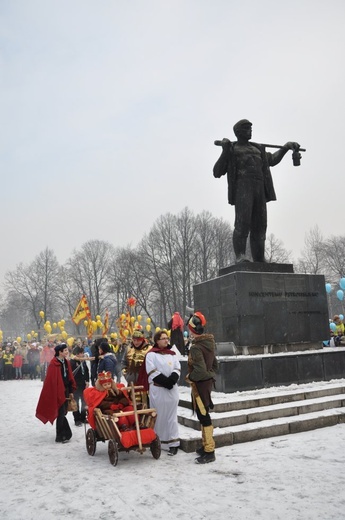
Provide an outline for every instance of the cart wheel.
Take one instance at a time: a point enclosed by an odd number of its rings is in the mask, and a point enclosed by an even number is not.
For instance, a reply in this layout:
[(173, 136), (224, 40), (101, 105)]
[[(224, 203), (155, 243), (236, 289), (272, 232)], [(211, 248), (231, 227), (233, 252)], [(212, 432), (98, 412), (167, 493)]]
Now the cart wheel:
[(97, 439), (96, 441), (96, 435), (95, 431), (91, 428), (89, 428), (86, 433), (86, 448), (89, 455), (92, 456), (95, 454), (96, 448)]
[(114, 466), (116, 466), (118, 462), (118, 449), (116, 440), (110, 439), (108, 443), (108, 452), (110, 463)]
[(150, 450), (152, 455), (155, 459), (159, 459), (161, 454), (161, 443), (159, 437), (157, 436), (155, 440), (151, 442), (150, 446)]

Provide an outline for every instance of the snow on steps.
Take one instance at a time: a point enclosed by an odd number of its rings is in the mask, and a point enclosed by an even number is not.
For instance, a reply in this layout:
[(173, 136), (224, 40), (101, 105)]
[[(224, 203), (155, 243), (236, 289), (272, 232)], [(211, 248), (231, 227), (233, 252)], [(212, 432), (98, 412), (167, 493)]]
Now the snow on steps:
[[(345, 379), (328, 382), (322, 382), (258, 390), (233, 394), (213, 394), (215, 408), (211, 414), (214, 427), (214, 438), (218, 447), (270, 437), (291, 434), (334, 425), (345, 422)], [(181, 447), (185, 452), (191, 452), (200, 446), (201, 435), (199, 422), (196, 417), (192, 415), (190, 396), (190, 391), (180, 390), (180, 404), (178, 411)]]

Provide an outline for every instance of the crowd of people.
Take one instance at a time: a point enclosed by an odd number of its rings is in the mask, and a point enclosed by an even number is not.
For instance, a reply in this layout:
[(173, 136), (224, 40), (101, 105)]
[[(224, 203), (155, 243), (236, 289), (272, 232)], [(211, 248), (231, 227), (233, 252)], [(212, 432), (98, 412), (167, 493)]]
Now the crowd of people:
[[(121, 412), (127, 412), (118, 423), (120, 429), (124, 431), (134, 429), (134, 403), (136, 409), (154, 408), (158, 412), (154, 428), (163, 449), (171, 456), (177, 455), (180, 443), (177, 413), (179, 398), (178, 383), (181, 373), (180, 357), (186, 354), (186, 344), (188, 349), (188, 373), (186, 380), (191, 386), (193, 408), (201, 424), (202, 436), (202, 445), (197, 451), (196, 463), (203, 464), (215, 461), (215, 447), (210, 410), (213, 406), (210, 392), (214, 386), (217, 367), (213, 334), (205, 334), (204, 330), (206, 321), (203, 315), (197, 312), (187, 322), (188, 331), (184, 331), (184, 322), (176, 312), (168, 325), (170, 329), (157, 330), (153, 338), (146, 337), (141, 328), (136, 328), (128, 341), (109, 340), (105, 337), (95, 339), (91, 345), (79, 340), (72, 350), (65, 343), (51, 344), (47, 345), (51, 356), (44, 374), (44, 381), (35, 416), (44, 423), (56, 421), (56, 443), (66, 443), (72, 438), (72, 431), (66, 418), (69, 402), (76, 400), (76, 406), (73, 412), (75, 427), (87, 422), (94, 428), (93, 410), (95, 406), (108, 415)], [(124, 383), (141, 387), (135, 394), (135, 403), (131, 402)], [(39, 366), (46, 362), (41, 354)], [(45, 346), (37, 351), (42, 354)]]

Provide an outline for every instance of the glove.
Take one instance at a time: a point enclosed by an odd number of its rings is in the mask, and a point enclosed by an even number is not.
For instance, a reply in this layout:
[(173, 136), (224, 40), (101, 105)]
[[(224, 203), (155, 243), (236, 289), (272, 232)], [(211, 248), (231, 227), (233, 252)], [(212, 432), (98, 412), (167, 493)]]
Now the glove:
[(179, 378), (178, 374), (175, 372), (173, 372), (168, 378), (171, 382), (172, 380), (172, 382), (174, 386), (177, 382)]
[(159, 385), (170, 390), (171, 389), (173, 388), (174, 384), (170, 379), (162, 374), (160, 374), (153, 378), (153, 380), (154, 382)]

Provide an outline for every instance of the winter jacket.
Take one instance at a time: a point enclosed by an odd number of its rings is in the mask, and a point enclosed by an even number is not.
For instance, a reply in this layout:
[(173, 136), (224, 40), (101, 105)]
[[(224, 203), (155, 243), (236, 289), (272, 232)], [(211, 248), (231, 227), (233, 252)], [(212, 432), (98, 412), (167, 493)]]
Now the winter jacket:
[(98, 373), (105, 371), (110, 371), (113, 379), (116, 373), (116, 369), (117, 361), (115, 355), (111, 352), (109, 352), (104, 355), (103, 359), (99, 360), (97, 371), (98, 369)]

